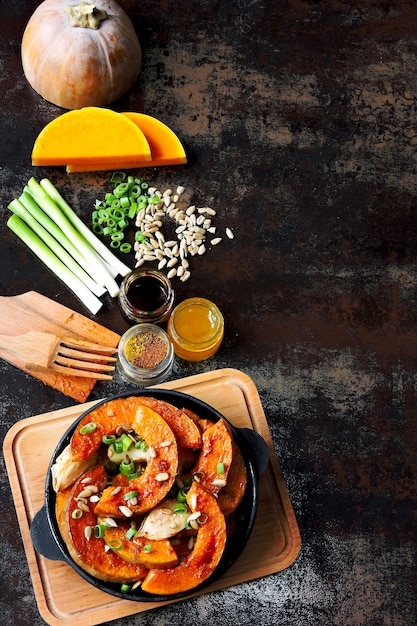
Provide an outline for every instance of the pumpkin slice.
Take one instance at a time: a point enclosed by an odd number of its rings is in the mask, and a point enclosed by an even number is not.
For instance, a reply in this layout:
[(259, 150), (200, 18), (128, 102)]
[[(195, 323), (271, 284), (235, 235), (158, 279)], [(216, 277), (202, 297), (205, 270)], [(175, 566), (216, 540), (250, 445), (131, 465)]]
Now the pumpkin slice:
[(83, 507), (89, 510), (83, 510), (81, 516), (77, 515), (77, 511), (80, 511), (80, 499), (85, 489), (92, 486), (97, 488), (99, 492), (104, 488), (107, 481), (107, 475), (102, 465), (98, 465), (84, 474), (75, 484), (66, 507), (66, 516), (62, 512), (62, 499), (59, 505), (57, 518), (62, 536), (66, 542), (71, 557), (77, 564), (94, 577), (109, 582), (132, 582), (143, 579), (147, 571), (141, 564), (136, 563), (132, 564), (124, 560), (114, 551), (106, 551), (104, 539), (95, 537), (94, 530), (97, 520), (94, 510), (94, 505), (87, 496), (83, 501)]
[[(116, 552), (117, 556), (129, 563), (139, 564), (148, 569), (172, 567), (178, 564), (178, 557), (169, 540), (154, 540), (139, 536), (135, 536), (130, 540), (126, 536), (131, 526), (129, 522), (118, 521), (117, 527), (107, 527), (104, 533), (104, 540), (107, 546)], [(105, 524), (105, 519), (98, 518), (98, 524)]]
[(200, 432), (198, 428), (191, 418), (183, 411), (170, 404), (165, 401), (150, 397), (139, 397), (139, 400), (142, 404), (151, 408), (163, 417), (171, 428), (176, 438), (178, 446), (194, 449), (201, 449), (202, 441)]
[(151, 160), (151, 150), (148, 142), (142, 130), (127, 117), (108, 109), (97, 107), (86, 107), (66, 112), (53, 120), (45, 126), (36, 139), (32, 153), (32, 164), (36, 166), (73, 164), (86, 165), (92, 162), (100, 164), (112, 163), (113, 168), (119, 168), (121, 164), (127, 161), (140, 160), (146, 162)]
[[(118, 488), (111, 486), (104, 490), (95, 510), (96, 515), (103, 516), (108, 516), (120, 519), (129, 516), (142, 514), (150, 510), (165, 498), (173, 485), (177, 473), (178, 463), (178, 448), (173, 432), (164, 419), (157, 413), (148, 407), (142, 405), (138, 405), (132, 421), (132, 425), (136, 433), (147, 443), (149, 452), (148, 461), (144, 470), (138, 477), (128, 481), (127, 485), (118, 484)], [(136, 494), (129, 499), (129, 494)]]
[(239, 447), (233, 439), (232, 443), (233, 459), (227, 477), (227, 484), (222, 488), (218, 494), (218, 503), (225, 517), (230, 517), (236, 510), (243, 498), (247, 483), (247, 473), (244, 459)]
[(193, 474), (205, 488), (209, 490), (212, 494), (217, 495), (221, 489), (227, 485), (228, 474), (233, 460), (233, 439), (228, 427), (224, 419), (220, 419), (205, 430), (202, 436), (203, 443), (197, 463), (193, 469)]
[[(184, 164), (188, 161), (182, 144), (176, 134), (165, 124), (159, 120), (151, 116), (145, 114), (133, 112), (120, 113), (125, 116), (137, 125), (143, 132), (150, 146), (151, 152), (151, 160), (147, 161), (141, 158), (136, 158), (133, 162), (128, 160), (124, 163), (118, 165), (119, 168), (124, 169), (155, 166), (160, 166)], [(68, 173), (82, 172), (114, 169), (114, 163), (111, 161), (106, 164), (93, 162), (81, 165), (69, 163), (66, 168)]]
[(193, 550), (179, 566), (163, 569), (151, 568), (142, 583), (142, 589), (148, 593), (165, 595), (185, 592), (196, 587), (206, 580), (213, 573), (219, 562), (224, 550), (226, 542), (226, 525), (224, 516), (220, 509), (215, 497), (202, 487), (199, 483), (194, 482), (187, 495), (187, 502), (193, 513), (200, 512), (205, 521), (199, 528)]

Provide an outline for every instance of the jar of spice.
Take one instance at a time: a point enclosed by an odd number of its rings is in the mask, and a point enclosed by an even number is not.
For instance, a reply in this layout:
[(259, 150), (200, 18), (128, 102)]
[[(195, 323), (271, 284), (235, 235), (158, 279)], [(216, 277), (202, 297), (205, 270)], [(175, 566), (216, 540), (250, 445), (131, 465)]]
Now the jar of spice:
[(119, 296), (119, 305), (124, 315), (130, 322), (139, 323), (149, 323), (156, 324), (166, 321), (171, 313), (174, 301), (174, 292), (172, 288), (170, 280), (160, 271), (153, 269), (145, 269), (141, 268), (132, 271), (123, 280), (120, 287)]
[(193, 361), (199, 361), (210, 357), (216, 353), (223, 339), (224, 333), (224, 321), (221, 312), (214, 303), (204, 298), (194, 297), (185, 300), (177, 305), (173, 311), (169, 320), (167, 329), (168, 335), (173, 344), (176, 355), (186, 360)]
[(150, 386), (161, 382), (167, 378), (172, 369), (174, 357), (173, 346), (166, 332), (158, 326), (153, 324), (137, 324), (124, 333), (120, 340), (118, 348), (118, 368), (122, 376), (129, 382), (142, 386)]

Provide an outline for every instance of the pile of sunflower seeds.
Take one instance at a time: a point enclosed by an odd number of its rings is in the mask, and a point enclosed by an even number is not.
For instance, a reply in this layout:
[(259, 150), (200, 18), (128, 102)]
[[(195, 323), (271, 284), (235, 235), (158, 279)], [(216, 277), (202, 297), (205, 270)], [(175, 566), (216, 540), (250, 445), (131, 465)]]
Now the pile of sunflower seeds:
[[(185, 189), (179, 186), (175, 191), (168, 189), (162, 193), (153, 187), (147, 190), (148, 194), (160, 196), (160, 202), (153, 204), (149, 204), (138, 212), (135, 225), (138, 231), (135, 241), (135, 267), (139, 267), (146, 262), (157, 262), (159, 271), (164, 268), (168, 269), (167, 277), (171, 279), (177, 276), (183, 283), (190, 278), (190, 257), (197, 255), (203, 255), (206, 251), (207, 240), (212, 247), (217, 245), (224, 239), (216, 233), (216, 226), (212, 223), (217, 211), (209, 207), (186, 206), (180, 201)], [(175, 224), (175, 239), (166, 240), (161, 229), (166, 218), (173, 220)], [(234, 235), (231, 229), (227, 228), (225, 232), (227, 238), (233, 239)]]

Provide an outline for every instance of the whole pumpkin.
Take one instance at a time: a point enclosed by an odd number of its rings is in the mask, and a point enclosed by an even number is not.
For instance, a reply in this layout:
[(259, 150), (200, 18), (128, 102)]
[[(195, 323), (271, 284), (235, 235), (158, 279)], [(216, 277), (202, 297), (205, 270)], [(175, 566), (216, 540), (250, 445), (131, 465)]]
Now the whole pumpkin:
[(21, 52), (23, 69), (26, 78), (33, 89), (48, 101), (67, 109), (76, 109), (88, 106), (105, 106), (121, 97), (133, 85), (140, 71), (141, 59), (141, 49), (139, 41), (130, 18), (114, 0), (98, 0), (94, 3), (69, 0), (44, 0), (38, 7), (30, 18), (23, 35)]

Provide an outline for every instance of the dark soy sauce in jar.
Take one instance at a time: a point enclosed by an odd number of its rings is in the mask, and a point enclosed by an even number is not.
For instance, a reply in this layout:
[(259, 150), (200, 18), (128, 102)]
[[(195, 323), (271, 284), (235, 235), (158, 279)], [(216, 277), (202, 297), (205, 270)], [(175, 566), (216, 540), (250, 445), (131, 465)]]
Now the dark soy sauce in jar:
[(162, 286), (159, 280), (158, 280), (152, 276), (142, 276), (135, 279), (129, 286), (127, 292), (127, 298), (132, 306), (137, 310), (149, 312), (158, 310), (166, 301), (167, 295)]

